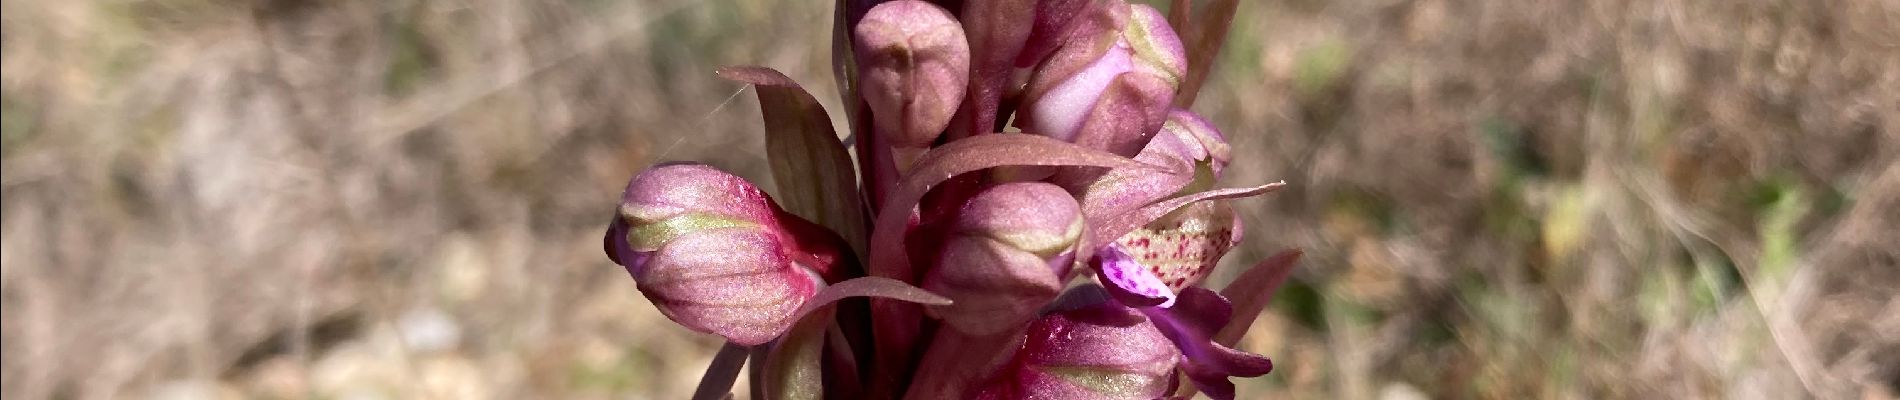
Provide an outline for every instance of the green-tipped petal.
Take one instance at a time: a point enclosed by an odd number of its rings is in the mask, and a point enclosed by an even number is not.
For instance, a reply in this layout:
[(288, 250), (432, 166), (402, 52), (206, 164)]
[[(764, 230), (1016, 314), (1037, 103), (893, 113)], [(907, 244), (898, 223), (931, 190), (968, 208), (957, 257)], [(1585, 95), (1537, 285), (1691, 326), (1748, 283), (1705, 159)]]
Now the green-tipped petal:
[(740, 178), (708, 166), (696, 164), (665, 164), (649, 169), (630, 180), (603, 243), (610, 259), (626, 268), (641, 292), (672, 320), (696, 331), (714, 334), (744, 346), (768, 342), (790, 328), (801, 306), (830, 278), (836, 279), (844, 272), (839, 263), (849, 261), (841, 240), (834, 234), (786, 212), (752, 184)]
[(953, 232), (939, 250), (938, 262), (925, 279), (923, 287), (956, 300), (954, 305), (933, 308), (932, 312), (945, 320), (952, 328), (968, 334), (987, 335), (1020, 326), (1056, 296), (1061, 287), (1059, 279), (1073, 261), (1073, 247), (1081, 236), (1083, 228), (1079, 206), (1065, 190), (1047, 183), (1007, 183), (988, 188), (965, 202), (957, 218)]

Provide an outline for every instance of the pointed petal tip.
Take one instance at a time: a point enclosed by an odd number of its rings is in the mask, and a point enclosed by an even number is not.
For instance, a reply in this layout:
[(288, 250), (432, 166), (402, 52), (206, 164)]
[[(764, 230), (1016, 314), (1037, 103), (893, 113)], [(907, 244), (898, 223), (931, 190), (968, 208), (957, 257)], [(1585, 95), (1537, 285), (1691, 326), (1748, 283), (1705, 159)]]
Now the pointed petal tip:
[(773, 85), (777, 86), (796, 85), (796, 82), (776, 69), (761, 66), (741, 65), (734, 65), (730, 66), (722, 66), (715, 69), (714, 73), (719, 77), (737, 82), (758, 85)]
[(603, 236), (603, 250), (611, 261), (618, 265), (625, 267), (627, 263), (621, 255), (625, 246), (627, 228), (625, 221), (616, 216), (610, 223), (609, 227)]

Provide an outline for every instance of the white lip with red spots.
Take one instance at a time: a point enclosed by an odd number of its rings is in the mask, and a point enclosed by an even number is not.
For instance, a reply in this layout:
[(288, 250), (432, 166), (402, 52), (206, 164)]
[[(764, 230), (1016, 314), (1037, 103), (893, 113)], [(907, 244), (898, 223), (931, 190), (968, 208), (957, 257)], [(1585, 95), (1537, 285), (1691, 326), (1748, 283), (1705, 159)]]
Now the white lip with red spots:
[(1174, 291), (1197, 285), (1209, 275), (1222, 256), (1237, 243), (1236, 227), (1239, 223), (1228, 205), (1217, 200), (1192, 204), (1172, 214), (1122, 236), (1112, 245), (1119, 247), (1135, 262), (1147, 268), (1154, 277)]

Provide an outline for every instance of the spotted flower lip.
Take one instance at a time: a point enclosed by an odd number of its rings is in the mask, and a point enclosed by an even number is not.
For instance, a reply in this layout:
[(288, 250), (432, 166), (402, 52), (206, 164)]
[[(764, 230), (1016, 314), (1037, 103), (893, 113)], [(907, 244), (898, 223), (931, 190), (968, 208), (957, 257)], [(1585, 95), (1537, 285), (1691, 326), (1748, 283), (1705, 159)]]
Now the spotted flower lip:
[(1220, 200), (1210, 200), (1191, 204), (1131, 232), (1116, 240), (1113, 246), (1127, 252), (1131, 261), (1144, 267), (1170, 289), (1177, 290), (1198, 285), (1208, 276), (1227, 252), (1238, 244), (1242, 235), (1241, 221), (1228, 202)]
[[(1098, 266), (1106, 285), (1120, 292), (1149, 294), (1132, 300), (1136, 304), (1147, 304), (1158, 298), (1172, 299), (1168, 294), (1199, 283), (1208, 276), (1221, 258), (1240, 241), (1242, 222), (1226, 201), (1209, 200), (1190, 203), (1124, 234), (1098, 253)], [(1165, 198), (1210, 189), (1223, 170), (1230, 152), (1221, 133), (1197, 115), (1184, 110), (1175, 110), (1154, 140), (1150, 141), (1136, 159), (1156, 164), (1181, 166), (1186, 173), (1128, 168), (1110, 170), (1081, 190), (1085, 213), (1097, 218), (1121, 214)], [(1157, 291), (1144, 286), (1156, 280), (1168, 291)]]

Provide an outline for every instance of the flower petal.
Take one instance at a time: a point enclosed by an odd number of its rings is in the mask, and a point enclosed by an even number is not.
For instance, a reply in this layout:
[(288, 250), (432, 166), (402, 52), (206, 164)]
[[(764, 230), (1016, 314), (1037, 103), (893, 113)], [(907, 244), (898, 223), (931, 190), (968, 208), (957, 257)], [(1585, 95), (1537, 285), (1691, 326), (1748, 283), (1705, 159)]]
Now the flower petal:
[(1091, 116), (1097, 107), (1098, 101), (1117, 78), (1133, 68), (1132, 52), (1124, 46), (1114, 46), (1101, 56), (1053, 85), (1025, 107), (1024, 117), (1034, 117), (1021, 124), (1027, 132), (1049, 136), (1062, 141), (1074, 141), (1076, 136), (1082, 129), (1085, 118)]
[(1086, 147), (1103, 149), (1115, 154), (1131, 156), (1137, 155), (1160, 130), (1164, 123), (1169, 110), (1168, 105), (1174, 93), (1174, 87), (1161, 78), (1148, 74), (1129, 72), (1115, 77), (1086, 112), (1087, 116), (1082, 122), (1073, 141)]
[(1226, 345), (1232, 345), (1242, 338), (1269, 301), (1290, 276), (1297, 262), (1303, 254), (1302, 250), (1295, 249), (1282, 252), (1262, 261), (1251, 268), (1243, 272), (1221, 292), (1222, 296), (1232, 300), (1237, 318), (1231, 319), (1215, 336), (1216, 342)]
[(938, 6), (921, 0), (898, 0), (873, 6), (854, 28), (855, 55), (858, 60), (859, 92), (871, 109), (875, 128), (890, 146), (906, 148), (928, 148), (944, 130), (963, 99), (969, 77), (970, 51), (962, 28), (951, 13)]
[(624, 267), (629, 265), (627, 261), (631, 258), (626, 255), (632, 251), (627, 248), (626, 237), (628, 230), (626, 222), (615, 216), (610, 224), (609, 228), (603, 237), (603, 250), (612, 262)]
[[(1293, 266), (1303, 253), (1296, 249), (1282, 252), (1260, 262), (1240, 275), (1222, 291), (1222, 297), (1233, 299), (1236, 318), (1229, 320), (1214, 336), (1213, 341), (1220, 346), (1232, 346), (1245, 334), (1271, 297), (1290, 275)], [(1198, 376), (1197, 386), (1179, 394), (1190, 397), (1199, 390), (1210, 390), (1210, 395), (1218, 395), (1225, 391), (1231, 398), (1232, 386), (1222, 378), (1214, 376), (1205, 368), (1188, 370), (1190, 377)]]
[(1081, 194), (1085, 214), (1092, 220), (1103, 220), (1171, 196), (1207, 190), (1220, 175), (1230, 157), (1230, 151), (1222, 135), (1205, 120), (1188, 111), (1176, 109), (1170, 112), (1161, 129), (1134, 158), (1145, 163), (1167, 166), (1180, 172), (1145, 169), (1115, 169), (1099, 176), (1072, 173), (1058, 176), (1056, 183)]
[(1177, 197), (1139, 208), (1094, 225), (1090, 227), (1089, 243), (1093, 246), (1103, 246), (1141, 226), (1145, 225), (1180, 208), (1199, 201), (1250, 197), (1273, 191), (1285, 186), (1285, 182), (1281, 181), (1260, 186), (1211, 190)]
[(1200, 284), (1212, 271), (1218, 263), (1240, 240), (1240, 220), (1226, 200), (1208, 200), (1191, 204), (1118, 238), (1115, 243), (1142, 265), (1149, 269), (1169, 287), (1176, 290)]
[(1234, 396), (1234, 388), (1228, 377), (1251, 377), (1263, 375), (1272, 370), (1272, 361), (1266, 357), (1236, 350), (1213, 341), (1213, 333), (1228, 322), (1232, 314), (1232, 305), (1217, 294), (1204, 288), (1192, 287), (1184, 290), (1179, 294), (1175, 308), (1144, 308), (1140, 309), (1182, 353), (1186, 360), (1182, 368), (1199, 389), (1216, 399), (1231, 400)]
[(771, 340), (786, 331), (801, 313), (800, 306), (814, 295), (822, 281), (814, 272), (797, 267), (786, 258), (783, 245), (773, 233), (754, 228), (723, 228), (689, 233), (672, 240), (653, 253), (641, 274), (635, 276), (637, 287), (665, 316), (693, 330), (716, 334), (742, 345), (757, 345)]
[(1176, 300), (1175, 293), (1147, 267), (1138, 262), (1118, 245), (1111, 244), (1103, 247), (1096, 254), (1093, 264), (1097, 271), (1099, 279), (1112, 297), (1122, 303), (1131, 307), (1149, 307), (1158, 306), (1164, 308), (1173, 306)]

